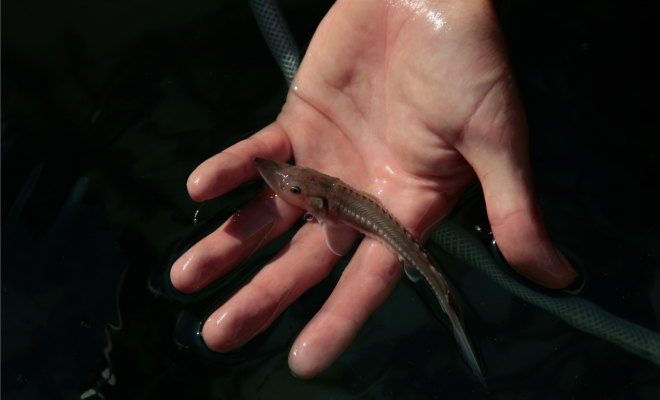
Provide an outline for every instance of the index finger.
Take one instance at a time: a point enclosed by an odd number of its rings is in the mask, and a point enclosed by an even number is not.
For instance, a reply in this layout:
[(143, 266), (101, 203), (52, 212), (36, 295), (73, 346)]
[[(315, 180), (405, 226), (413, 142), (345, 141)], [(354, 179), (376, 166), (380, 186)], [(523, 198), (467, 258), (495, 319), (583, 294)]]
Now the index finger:
[(275, 121), (253, 136), (234, 145), (205, 161), (194, 170), (188, 179), (187, 186), (190, 196), (196, 201), (202, 201), (214, 198), (230, 191), (245, 182), (259, 178), (259, 174), (252, 160), (255, 156), (283, 161), (289, 161), (292, 157), (292, 151), (289, 139), (280, 125)]

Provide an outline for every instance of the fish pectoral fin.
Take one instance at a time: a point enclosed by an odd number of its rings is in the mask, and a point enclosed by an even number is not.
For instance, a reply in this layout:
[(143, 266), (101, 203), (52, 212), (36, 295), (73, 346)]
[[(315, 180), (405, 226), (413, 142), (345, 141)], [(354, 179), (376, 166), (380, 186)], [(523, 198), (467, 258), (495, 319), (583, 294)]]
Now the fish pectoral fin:
[(359, 235), (358, 231), (347, 225), (334, 223), (326, 220), (323, 225), (324, 229), (324, 233), (328, 247), (332, 252), (340, 256), (345, 255), (352, 247)]
[(406, 274), (406, 275), (412, 282), (416, 282), (420, 281), (423, 277), (422, 275), (413, 265), (405, 263), (404, 266), (404, 270)]

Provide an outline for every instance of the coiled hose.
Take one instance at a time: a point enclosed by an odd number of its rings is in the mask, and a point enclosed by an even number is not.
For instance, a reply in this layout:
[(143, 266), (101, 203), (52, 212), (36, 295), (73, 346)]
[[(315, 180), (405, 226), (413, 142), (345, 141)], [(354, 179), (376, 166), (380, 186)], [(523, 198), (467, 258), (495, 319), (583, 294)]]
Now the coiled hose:
[(660, 365), (660, 334), (609, 313), (588, 300), (576, 296), (559, 298), (545, 295), (536, 292), (517, 282), (505, 274), (497, 265), (490, 252), (475, 238), (450, 220), (446, 220), (432, 235), (431, 239), (455, 257), (477, 269), (489, 277), (512, 294), (553, 314), (575, 328), (585, 332), (605, 339), (633, 353)]
[(258, 25), (266, 41), (268, 46), (284, 75), (288, 86), (290, 86), (296, 73), (300, 63), (297, 45), (276, 2), (267, 0), (248, 0)]
[[(578, 297), (570, 297), (558, 298), (535, 292), (507, 276), (497, 265), (490, 252), (477, 240), (456, 224), (446, 220), (430, 238), (455, 257), (484, 273), (509, 292), (526, 301), (553, 314), (575, 328), (609, 341), (632, 353), (649, 360), (654, 363), (660, 365), (660, 334), (609, 313), (588, 300)], [(272, 53), (280, 66), (288, 85), (292, 82), (299, 65), (299, 57), (296, 43), (275, 0), (250, 0), (250, 4), (261, 31)]]

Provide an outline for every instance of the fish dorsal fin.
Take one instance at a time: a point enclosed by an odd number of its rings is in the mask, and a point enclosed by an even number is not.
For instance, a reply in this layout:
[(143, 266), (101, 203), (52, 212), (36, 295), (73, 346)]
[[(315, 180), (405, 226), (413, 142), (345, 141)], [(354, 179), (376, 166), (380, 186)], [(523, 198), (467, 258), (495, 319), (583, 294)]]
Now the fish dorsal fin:
[(342, 256), (350, 250), (358, 237), (359, 233), (351, 227), (345, 224), (339, 224), (326, 220), (323, 225), (326, 242), (330, 250), (337, 255)]

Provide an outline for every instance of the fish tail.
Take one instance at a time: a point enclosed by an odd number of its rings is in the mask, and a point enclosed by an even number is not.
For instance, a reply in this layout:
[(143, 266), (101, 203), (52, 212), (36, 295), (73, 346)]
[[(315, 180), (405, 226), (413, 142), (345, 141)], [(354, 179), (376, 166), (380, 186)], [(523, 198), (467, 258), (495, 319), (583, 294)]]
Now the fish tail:
[(451, 322), (456, 340), (463, 356), (473, 373), (488, 392), (488, 390), (483, 373), (478, 363), (475, 352), (465, 332), (465, 329), (459, 316), (460, 310), (453, 294), (451, 293), (448, 285), (444, 278), (436, 268), (431, 268), (432, 274), (439, 290), (436, 293), (439, 302), (443, 310), (448, 316)]
[(483, 373), (477, 361), (475, 353), (466, 334), (462, 324), (457, 314), (452, 310), (448, 310), (448, 315), (451, 321), (456, 340), (461, 350), (462, 355), (470, 367), (473, 373), (488, 392), (488, 388), (484, 378)]

